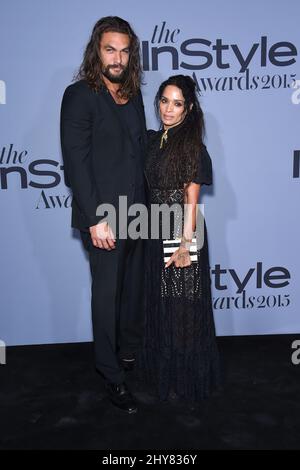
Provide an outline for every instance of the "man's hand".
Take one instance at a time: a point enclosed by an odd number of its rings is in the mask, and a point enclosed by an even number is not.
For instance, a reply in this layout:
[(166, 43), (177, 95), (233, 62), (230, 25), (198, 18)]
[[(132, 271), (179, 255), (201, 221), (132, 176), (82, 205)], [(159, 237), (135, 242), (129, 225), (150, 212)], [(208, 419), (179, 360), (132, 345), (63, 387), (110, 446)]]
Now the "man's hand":
[(115, 238), (111, 228), (109, 226), (107, 222), (105, 221), (106, 222), (102, 222), (90, 227), (89, 229), (93, 245), (98, 248), (104, 249), (110, 251), (115, 248)]
[(181, 267), (186, 267), (191, 265), (191, 261), (189, 251), (188, 249), (181, 247), (180, 246), (173, 254), (169, 260), (165, 265), (165, 268), (169, 267), (173, 262), (177, 268)]

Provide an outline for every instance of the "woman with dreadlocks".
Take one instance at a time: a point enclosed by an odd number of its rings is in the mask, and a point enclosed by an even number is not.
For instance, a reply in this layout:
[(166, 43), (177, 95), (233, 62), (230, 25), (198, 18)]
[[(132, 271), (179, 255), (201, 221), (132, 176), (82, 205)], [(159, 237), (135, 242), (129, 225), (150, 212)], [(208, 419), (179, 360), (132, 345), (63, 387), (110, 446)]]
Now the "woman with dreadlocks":
[[(197, 98), (195, 82), (188, 76), (179, 75), (171, 77), (160, 85), (155, 100), (156, 111), (161, 123), (160, 131), (148, 131), (148, 155), (145, 173), (148, 180), (151, 210), (157, 204), (186, 209), (182, 211), (175, 210), (173, 219), (169, 217), (170, 231), (169, 241), (163, 234), (165, 227), (160, 219), (158, 239), (153, 238), (153, 225), (151, 228), (152, 236), (148, 242), (146, 270), (146, 314), (144, 343), (141, 358), (143, 379), (152, 384), (160, 400), (177, 398), (195, 402), (207, 397), (219, 382), (219, 366), (212, 306), (207, 237), (205, 221), (199, 217), (198, 202), (201, 185), (212, 183), (212, 167), (210, 157), (202, 140), (204, 129), (203, 113)], [(196, 229), (201, 232), (193, 251), (197, 219), (203, 220)], [(175, 248), (170, 248), (176, 238)]]

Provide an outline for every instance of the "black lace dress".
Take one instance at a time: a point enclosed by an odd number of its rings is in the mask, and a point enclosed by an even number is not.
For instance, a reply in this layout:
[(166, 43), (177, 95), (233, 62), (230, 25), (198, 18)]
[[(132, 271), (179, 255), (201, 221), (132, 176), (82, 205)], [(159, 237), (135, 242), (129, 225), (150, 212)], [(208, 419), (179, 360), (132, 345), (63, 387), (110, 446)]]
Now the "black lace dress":
[[(173, 263), (169, 268), (164, 268), (162, 239), (147, 239), (146, 256), (145, 330), (142, 353), (140, 359), (141, 372), (143, 381), (162, 400), (177, 398), (193, 401), (198, 401), (208, 396), (219, 383), (219, 362), (215, 334), (211, 295), (211, 286), (206, 228), (204, 223), (204, 245), (197, 253), (197, 262), (185, 268), (176, 268)], [(160, 166), (165, 153), (160, 147), (162, 132), (148, 131), (149, 140), (146, 173), (149, 186), (149, 204), (164, 203), (170, 205), (175, 202), (184, 205), (184, 188), (165, 188), (160, 180)], [(212, 184), (212, 172), (211, 159), (204, 145), (199, 156), (198, 176), (193, 180), (197, 183)], [(168, 139), (172, 138), (172, 133), (176, 132), (176, 128), (168, 130)]]

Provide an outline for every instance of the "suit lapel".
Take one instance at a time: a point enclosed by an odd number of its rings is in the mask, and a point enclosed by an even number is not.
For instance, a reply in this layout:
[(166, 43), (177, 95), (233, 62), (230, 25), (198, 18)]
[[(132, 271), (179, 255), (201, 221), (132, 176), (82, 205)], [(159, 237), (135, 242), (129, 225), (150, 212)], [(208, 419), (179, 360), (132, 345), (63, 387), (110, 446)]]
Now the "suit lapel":
[(146, 134), (146, 126), (144, 110), (142, 101), (142, 97), (140, 95), (136, 95), (132, 100), (132, 102), (140, 118), (140, 122), (142, 123), (142, 139), (144, 154), (146, 150), (147, 135)]

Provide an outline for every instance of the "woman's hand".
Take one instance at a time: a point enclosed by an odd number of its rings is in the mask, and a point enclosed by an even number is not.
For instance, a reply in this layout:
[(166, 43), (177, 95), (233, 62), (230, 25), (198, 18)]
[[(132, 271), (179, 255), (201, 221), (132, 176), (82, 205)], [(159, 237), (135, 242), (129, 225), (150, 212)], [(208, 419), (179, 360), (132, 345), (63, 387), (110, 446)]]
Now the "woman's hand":
[(186, 267), (191, 265), (191, 262), (189, 250), (183, 247), (179, 247), (173, 254), (169, 260), (165, 265), (165, 268), (169, 267), (172, 263), (174, 263), (175, 267), (180, 268)]

